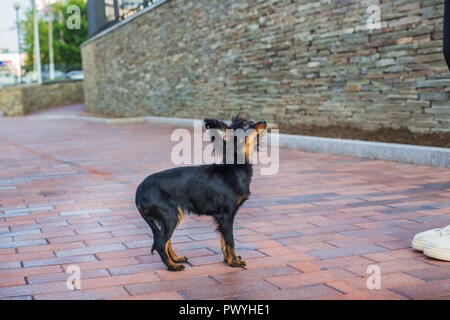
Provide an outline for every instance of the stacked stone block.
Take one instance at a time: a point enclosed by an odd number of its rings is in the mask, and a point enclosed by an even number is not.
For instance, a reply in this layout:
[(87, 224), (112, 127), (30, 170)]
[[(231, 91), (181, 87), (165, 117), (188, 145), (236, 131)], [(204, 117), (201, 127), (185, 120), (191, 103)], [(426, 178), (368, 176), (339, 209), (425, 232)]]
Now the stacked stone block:
[(84, 100), (83, 85), (82, 81), (65, 81), (39, 85), (35, 84), (31, 85), (15, 86), (8, 86), (0, 89), (0, 109), (4, 116), (22, 116), (29, 113), (51, 107), (83, 102)]

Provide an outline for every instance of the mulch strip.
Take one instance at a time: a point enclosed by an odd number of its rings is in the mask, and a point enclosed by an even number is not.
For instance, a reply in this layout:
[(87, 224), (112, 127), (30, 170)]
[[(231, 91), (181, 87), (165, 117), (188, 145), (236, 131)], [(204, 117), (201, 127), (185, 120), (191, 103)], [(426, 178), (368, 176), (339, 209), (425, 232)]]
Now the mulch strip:
[(406, 128), (397, 129), (387, 128), (380, 128), (374, 131), (369, 131), (349, 126), (341, 126), (333, 125), (325, 127), (314, 125), (279, 125), (280, 133), (334, 138), (356, 140), (361, 140), (379, 142), (384, 142), (415, 145), (450, 148), (450, 132), (442, 133), (415, 133)]

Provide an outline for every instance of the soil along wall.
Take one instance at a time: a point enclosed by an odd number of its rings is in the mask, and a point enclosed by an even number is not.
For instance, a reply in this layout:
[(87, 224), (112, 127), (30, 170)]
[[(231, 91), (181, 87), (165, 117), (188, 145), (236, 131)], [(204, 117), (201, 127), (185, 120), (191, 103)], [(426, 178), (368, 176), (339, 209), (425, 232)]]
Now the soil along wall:
[(86, 107), (90, 112), (120, 116), (134, 116), (143, 115), (196, 118), (211, 116), (225, 119), (240, 110), (249, 113), (252, 117), (286, 125), (311, 124), (322, 126), (335, 125), (348, 125), (370, 130), (382, 127), (395, 128), (406, 127), (414, 132), (450, 132), (450, 76), (442, 55), (442, 34), (444, 5), (442, 0), (404, 1), (327, 1), (293, 1), (289, 0), (267, 1), (171, 0), (87, 41), (82, 48)]

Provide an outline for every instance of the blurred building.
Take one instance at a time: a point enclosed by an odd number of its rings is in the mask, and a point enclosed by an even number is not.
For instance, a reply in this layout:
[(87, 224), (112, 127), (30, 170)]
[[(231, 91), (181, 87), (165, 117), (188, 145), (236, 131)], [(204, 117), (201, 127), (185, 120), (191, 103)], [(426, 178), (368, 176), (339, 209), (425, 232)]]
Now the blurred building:
[(23, 65), (25, 58), (25, 54), (13, 53), (6, 49), (0, 49), (0, 85), (10, 85), (18, 83), (20, 74), (22, 69), (22, 76), (23, 74), (23, 67), (21, 70), (20, 66)]

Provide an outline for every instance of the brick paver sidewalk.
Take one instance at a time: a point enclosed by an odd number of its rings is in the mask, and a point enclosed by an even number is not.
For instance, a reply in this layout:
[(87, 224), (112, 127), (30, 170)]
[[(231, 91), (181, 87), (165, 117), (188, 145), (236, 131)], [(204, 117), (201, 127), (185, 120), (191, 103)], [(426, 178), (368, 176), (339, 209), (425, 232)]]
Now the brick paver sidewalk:
[[(280, 172), (275, 176), (260, 176), (257, 169), (252, 184), (252, 196), (237, 215), (235, 227), (237, 250), (247, 263), (247, 270), (232, 268), (222, 263), (218, 235), (209, 219), (187, 215), (176, 231), (172, 243), (177, 254), (189, 256), (190, 263), (184, 272), (167, 272), (158, 255), (150, 255), (151, 231), (134, 207), (134, 193), (138, 183), (148, 174), (171, 167), (170, 154), (173, 144), (169, 138), (173, 127), (146, 123), (124, 124), (106, 124), (72, 120), (47, 120), (34, 117), (0, 119), (0, 298), (29, 299), (214, 299), (219, 298), (262, 299), (365, 299), (450, 298), (450, 263), (427, 258), (410, 248), (410, 240), (416, 232), (450, 224), (450, 170), (412, 165), (281, 149)], [(66, 283), (68, 274), (64, 272), (71, 264), (81, 267), (81, 290), (68, 290)], [(381, 269), (381, 289), (368, 290), (366, 286), (367, 267), (375, 264)]]

